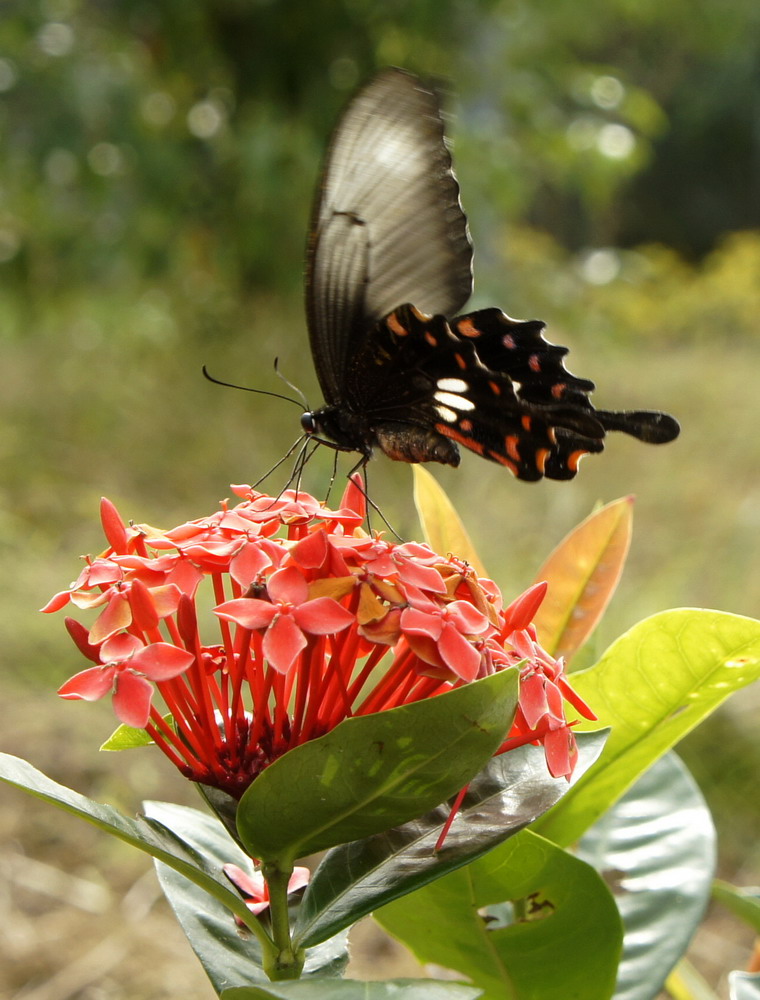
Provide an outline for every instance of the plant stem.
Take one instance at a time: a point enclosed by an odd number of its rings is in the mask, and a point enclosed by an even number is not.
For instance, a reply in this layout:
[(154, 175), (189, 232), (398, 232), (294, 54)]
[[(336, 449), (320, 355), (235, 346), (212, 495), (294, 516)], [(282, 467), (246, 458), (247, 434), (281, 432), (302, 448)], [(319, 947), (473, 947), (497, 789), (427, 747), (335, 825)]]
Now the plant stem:
[(303, 949), (295, 952), (291, 942), (288, 905), (288, 883), (293, 870), (292, 864), (286, 870), (282, 870), (276, 862), (262, 862), (262, 869), (269, 891), (269, 908), (274, 949), (274, 954), (268, 957), (264, 955), (264, 968), (271, 981), (295, 979), (300, 978), (305, 956)]

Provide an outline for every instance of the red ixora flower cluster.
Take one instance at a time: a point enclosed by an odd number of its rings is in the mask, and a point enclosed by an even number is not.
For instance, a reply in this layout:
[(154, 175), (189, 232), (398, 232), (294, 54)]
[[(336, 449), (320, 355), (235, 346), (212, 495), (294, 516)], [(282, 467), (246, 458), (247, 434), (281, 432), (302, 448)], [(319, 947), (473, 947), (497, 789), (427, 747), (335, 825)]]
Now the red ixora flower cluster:
[[(290, 490), (273, 499), (246, 486), (232, 487), (242, 502), (168, 531), (125, 525), (110, 501), (102, 501), (101, 517), (109, 549), (87, 563), (71, 589), (57, 594), (43, 610), (51, 613), (68, 605), (100, 611), (90, 629), (68, 617), (67, 629), (81, 652), (94, 664), (69, 679), (58, 691), (63, 698), (95, 700), (112, 693), (115, 712), (121, 722), (144, 730), (186, 777), (240, 796), (260, 772), (289, 749), (329, 732), (345, 718), (377, 712), (430, 697), (514, 664), (522, 663), (519, 708), (501, 752), (529, 742), (543, 744), (551, 774), (570, 777), (578, 752), (565, 715), (563, 697), (588, 719), (594, 716), (568, 685), (562, 666), (540, 647), (531, 623), (547, 587), (537, 584), (505, 609), (497, 586), (455, 556), (442, 557), (418, 542), (397, 544), (363, 531), (364, 499), (358, 487), (350, 483), (339, 510), (329, 510), (308, 494)], [(156, 688), (164, 701), (164, 712), (153, 702)], [(212, 641), (205, 637), (213, 626), (219, 632)]]

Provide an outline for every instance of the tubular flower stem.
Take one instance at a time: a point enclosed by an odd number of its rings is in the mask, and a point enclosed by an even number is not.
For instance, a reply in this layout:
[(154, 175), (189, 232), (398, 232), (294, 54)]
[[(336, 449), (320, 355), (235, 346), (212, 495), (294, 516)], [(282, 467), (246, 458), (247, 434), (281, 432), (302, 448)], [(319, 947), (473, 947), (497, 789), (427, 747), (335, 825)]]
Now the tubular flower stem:
[(58, 692), (67, 699), (95, 700), (111, 693), (117, 718), (133, 727), (142, 728), (182, 774), (239, 798), (260, 772), (289, 749), (324, 735), (346, 718), (379, 712), (437, 695), (501, 669), (520, 664), (521, 692), (515, 721), (499, 753), (527, 742), (543, 744), (551, 774), (570, 777), (576, 759), (575, 741), (564, 711), (565, 699), (581, 716), (594, 717), (568, 684), (563, 665), (540, 648), (532, 622), (547, 588), (537, 584), (504, 609), (497, 586), (454, 557), (441, 557), (419, 542), (396, 544), (362, 530), (364, 497), (352, 482), (339, 510), (330, 510), (305, 493), (290, 490), (274, 499), (245, 486), (232, 487), (241, 502), (167, 531), (126, 524), (107, 500), (101, 512), (109, 548), (87, 562), (74, 586), (56, 595), (43, 610), (50, 612), (70, 605), (98, 615), (89, 627), (67, 618), (71, 639), (92, 665), (69, 679)]

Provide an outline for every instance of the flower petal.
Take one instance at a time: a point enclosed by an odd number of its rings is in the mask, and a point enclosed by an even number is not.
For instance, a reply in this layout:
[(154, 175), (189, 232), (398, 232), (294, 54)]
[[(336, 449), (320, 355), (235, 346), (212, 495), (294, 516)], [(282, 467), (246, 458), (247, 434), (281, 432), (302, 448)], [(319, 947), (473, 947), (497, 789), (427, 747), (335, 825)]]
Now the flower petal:
[(194, 663), (194, 656), (188, 651), (170, 643), (159, 642), (150, 644), (135, 654), (130, 662), (131, 668), (138, 670), (154, 681), (159, 681), (175, 677), (184, 672)]
[(245, 898), (264, 899), (268, 898), (265, 881), (262, 872), (257, 870), (250, 874), (233, 863), (228, 863), (223, 865), (222, 871)]
[(480, 653), (452, 624), (446, 623), (437, 647), (446, 665), (458, 676), (467, 681), (471, 681), (477, 676), (481, 661)]
[(135, 728), (145, 728), (150, 718), (150, 709), (153, 692), (153, 686), (150, 682), (127, 669), (118, 673), (116, 681), (116, 688), (113, 698), (114, 712), (121, 722)]
[(250, 542), (245, 544), (230, 562), (230, 575), (244, 588), (249, 587), (252, 582), (272, 566), (272, 561), (263, 550), (260, 545), (254, 542)]
[(95, 701), (101, 698), (112, 690), (115, 673), (115, 668), (106, 666), (98, 666), (85, 669), (68, 679), (58, 690), (59, 697), (69, 700), (78, 700)]
[(241, 598), (225, 602), (214, 609), (214, 613), (223, 619), (235, 622), (245, 628), (253, 630), (268, 626), (278, 613), (277, 607), (269, 602), (254, 598)]
[(143, 642), (135, 636), (127, 633), (120, 633), (112, 636), (103, 643), (100, 649), (100, 658), (102, 663), (117, 662), (127, 660), (144, 647)]
[(270, 578), (267, 585), (267, 589), (272, 602), (281, 602), (296, 605), (302, 604), (308, 597), (308, 586), (305, 578), (296, 567), (292, 566), (276, 571)]
[(427, 636), (435, 640), (440, 638), (443, 628), (443, 623), (440, 615), (427, 613), (411, 607), (403, 611), (401, 619), (401, 626), (404, 633)]
[(310, 872), (309, 868), (300, 866), (295, 866), (289, 880), (287, 890), (289, 894), (307, 885), (310, 879)]
[(281, 673), (287, 673), (294, 663), (299, 653), (307, 646), (307, 640), (298, 626), (290, 615), (281, 614), (275, 618), (265, 634), (262, 646), (263, 654), (272, 667)]
[(312, 634), (321, 635), (341, 631), (355, 622), (355, 616), (331, 598), (327, 597), (321, 597), (306, 602), (293, 610), (293, 617), (300, 628)]
[(125, 594), (118, 593), (114, 595), (96, 620), (89, 633), (89, 641), (93, 644), (97, 645), (116, 633), (128, 627), (132, 621), (132, 612)]

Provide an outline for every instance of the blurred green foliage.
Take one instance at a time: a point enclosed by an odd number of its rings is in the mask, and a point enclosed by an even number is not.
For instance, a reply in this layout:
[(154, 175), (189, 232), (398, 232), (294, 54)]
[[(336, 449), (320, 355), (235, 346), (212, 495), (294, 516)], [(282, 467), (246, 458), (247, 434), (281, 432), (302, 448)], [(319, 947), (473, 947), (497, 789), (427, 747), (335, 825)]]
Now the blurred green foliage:
[(760, 9), (754, 0), (702, 0), (701, 4), (587, 0), (582, 9), (567, 0), (444, 0), (412, 4), (348, 0), (292, 5), (280, 0), (127, 0), (105, 3), (94, 0), (5, 0), (0, 25), (0, 133), (2, 137), (0, 241), (4, 278), (25, 289), (32, 300), (93, 283), (118, 285), (170, 275), (204, 287), (294, 290), (315, 169), (329, 129), (348, 94), (379, 65), (394, 63), (449, 79), (461, 99), (459, 162), (474, 220), (487, 236), (489, 218), (520, 217), (548, 231), (571, 249), (659, 240), (695, 256), (713, 248), (723, 231), (760, 225), (760, 179), (756, 111), (760, 81)]
[[(547, 552), (597, 501), (637, 493), (636, 533), (630, 567), (599, 637), (600, 648), (639, 618), (667, 606), (692, 603), (756, 615), (760, 606), (758, 393), (760, 278), (760, 7), (755, 0), (586, 0), (467, 0), (288, 2), (278, 0), (5, 0), (0, 9), (0, 341), (3, 353), (0, 454), (6, 473), (0, 516), (0, 545), (8, 579), (0, 628), (4, 671), (18, 681), (58, 683), (80, 666), (59, 625), (34, 611), (78, 573), (73, 553), (100, 549), (96, 499), (106, 492), (130, 518), (165, 525), (212, 510), (230, 481), (253, 481), (281, 456), (298, 433), (298, 411), (283, 403), (212, 387), (199, 374), (203, 362), (219, 377), (277, 391), (272, 361), (318, 405), (301, 310), (302, 255), (311, 198), (327, 135), (348, 95), (378, 67), (391, 62), (451, 84), (456, 162), (476, 247), (476, 303), (548, 320), (550, 339), (572, 345), (569, 368), (597, 380), (600, 406), (669, 409), (684, 422), (682, 439), (662, 450), (615, 438), (603, 458), (587, 460), (574, 484), (517, 485), (503, 470), (467, 455), (460, 471), (438, 470), (494, 576), (510, 593), (526, 585)], [(402, 535), (416, 534), (408, 469), (380, 459), (369, 470), (372, 493)], [(304, 485), (317, 495), (327, 489), (332, 457), (321, 455), (309, 467)], [(757, 755), (757, 742), (738, 737), (734, 759)], [(728, 740), (710, 758), (735, 771)], [(735, 824), (734, 851), (740, 854), (742, 824)], [(268, 483), (276, 491), (286, 477), (281, 470)], [(82, 720), (87, 706), (64, 709)]]

